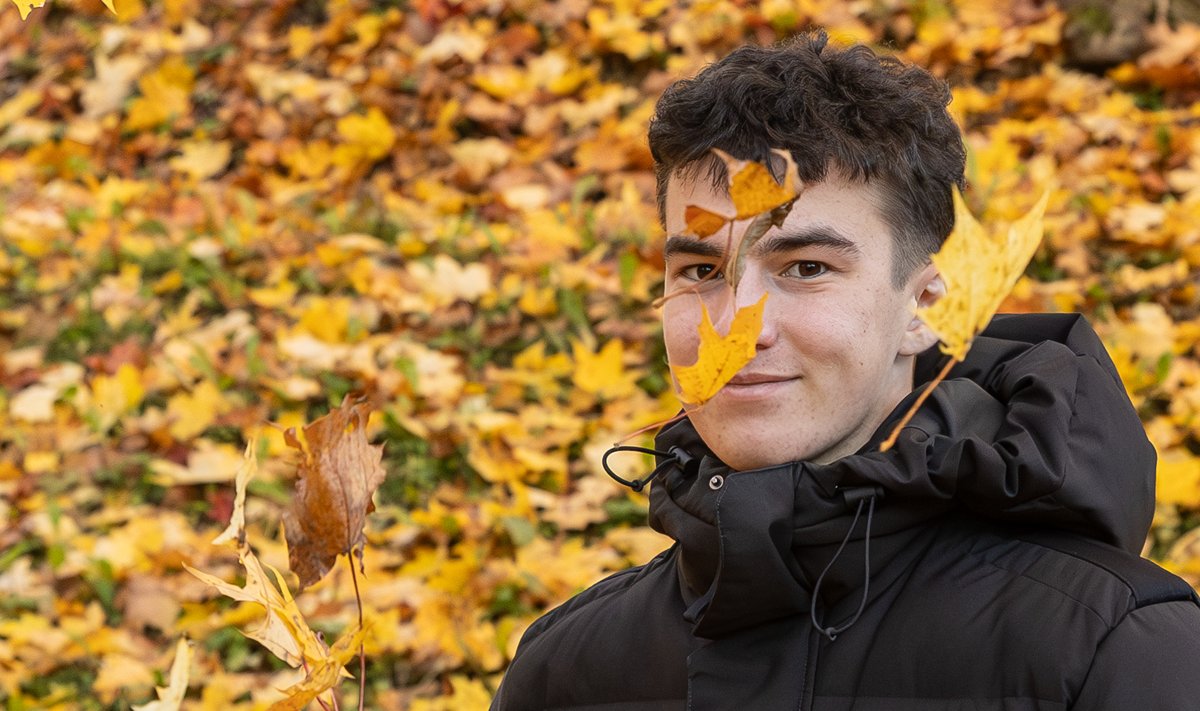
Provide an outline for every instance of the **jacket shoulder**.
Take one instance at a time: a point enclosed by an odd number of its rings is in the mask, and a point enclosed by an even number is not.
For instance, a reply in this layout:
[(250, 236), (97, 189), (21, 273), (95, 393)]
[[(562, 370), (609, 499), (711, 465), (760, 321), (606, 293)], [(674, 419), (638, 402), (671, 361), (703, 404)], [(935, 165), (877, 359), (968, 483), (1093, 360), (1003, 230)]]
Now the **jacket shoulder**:
[(1187, 582), (1149, 560), (1131, 554), (1121, 549), (1091, 539), (1052, 530), (1022, 532), (1017, 538), (1055, 551), (1103, 570), (1129, 592), (1129, 611), (1164, 602), (1187, 601), (1200, 605), (1200, 598)]
[(650, 571), (663, 565), (671, 556), (676, 547), (672, 545), (645, 564), (617, 572), (601, 580), (549, 611), (530, 625), (523, 635), (519, 646), (525, 646), (544, 633), (557, 622), (582, 610), (605, 598), (628, 588)]

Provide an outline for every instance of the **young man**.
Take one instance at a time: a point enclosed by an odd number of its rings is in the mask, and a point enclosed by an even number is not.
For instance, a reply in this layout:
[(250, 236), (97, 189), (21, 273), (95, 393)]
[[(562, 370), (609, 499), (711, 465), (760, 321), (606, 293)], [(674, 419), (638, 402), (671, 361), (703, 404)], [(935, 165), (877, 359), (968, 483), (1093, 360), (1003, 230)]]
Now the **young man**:
[[(650, 129), (666, 243), (666, 290), (694, 289), (663, 307), (664, 337), (672, 364), (694, 361), (701, 304), (720, 315), (768, 296), (755, 359), (710, 401), (658, 435), (661, 474), (651, 486), (651, 524), (677, 542), (650, 563), (604, 580), (538, 620), (525, 634), (493, 709), (854, 709), (862, 711), (1191, 709), (1200, 702), (1200, 608), (1188, 585), (1138, 557), (1153, 511), (1154, 454), (1104, 348), (1083, 320), (1069, 315), (998, 317), (885, 454), (878, 449), (918, 390), (942, 365), (934, 338), (912, 312), (940, 297), (944, 286), (928, 258), (953, 229), (952, 188), (964, 182), (961, 134), (945, 111), (949, 91), (930, 75), (859, 47), (833, 49), (819, 32), (775, 48), (744, 48), (664, 93)], [(725, 284), (724, 240), (688, 236), (683, 213), (688, 204), (729, 213), (723, 168), (710, 148), (764, 163), (776, 148), (791, 152), (805, 186), (788, 215), (749, 250), (735, 292)]]

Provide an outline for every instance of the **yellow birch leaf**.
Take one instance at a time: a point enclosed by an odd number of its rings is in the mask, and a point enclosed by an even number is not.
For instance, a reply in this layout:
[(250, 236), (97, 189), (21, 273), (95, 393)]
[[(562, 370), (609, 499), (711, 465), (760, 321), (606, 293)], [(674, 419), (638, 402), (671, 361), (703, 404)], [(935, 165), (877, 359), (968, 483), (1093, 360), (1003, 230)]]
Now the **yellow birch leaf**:
[(169, 673), (167, 687), (156, 687), (158, 700), (142, 705), (136, 705), (132, 706), (133, 711), (178, 711), (187, 691), (192, 653), (186, 637), (181, 637), (176, 647), (176, 654)]
[(699, 238), (704, 238), (712, 235), (728, 223), (729, 218), (695, 205), (687, 205), (684, 215), (688, 232)]
[(724, 336), (718, 334), (711, 320), (706, 306), (702, 305), (702, 321), (699, 327), (700, 342), (697, 360), (693, 365), (676, 367), (671, 369), (680, 388), (680, 397), (685, 403), (699, 405), (710, 399), (746, 365), (755, 357), (757, 339), (762, 327), (762, 319), (767, 296), (765, 292), (756, 304), (738, 309), (734, 316), (728, 334)]
[(1035, 252), (1042, 238), (1042, 219), (1049, 195), (1046, 191), (1034, 207), (1025, 215), (1014, 222), (1005, 234), (990, 235), (972, 216), (959, 193), (954, 191), (955, 229), (932, 260), (945, 282), (946, 294), (931, 306), (918, 310), (917, 314), (943, 343), (941, 351), (960, 361), (964, 358), (974, 336), (986, 326), (1020, 277)]
[(764, 213), (791, 201), (798, 195), (798, 180), (796, 167), (790, 153), (784, 150), (771, 151), (783, 159), (785, 164), (783, 185), (777, 182), (765, 165), (751, 161), (738, 161), (722, 151), (713, 149), (725, 162), (730, 176), (729, 192), (736, 211), (736, 219), (744, 219)]
[(245, 495), (248, 482), (257, 472), (257, 461), (256, 450), (258, 438), (252, 436), (245, 449), (242, 463), (239, 467), (235, 477), (235, 491), (234, 506), (230, 521), (226, 529), (212, 541), (215, 546), (234, 541), (239, 549), (243, 548), (246, 544), (245, 523)]
[(357, 654), (365, 636), (365, 629), (359, 628), (351, 634), (345, 634), (333, 645), (328, 656), (315, 665), (304, 681), (285, 690), (287, 698), (271, 705), (267, 711), (301, 711), (320, 694), (332, 688), (340, 679), (344, 665)]

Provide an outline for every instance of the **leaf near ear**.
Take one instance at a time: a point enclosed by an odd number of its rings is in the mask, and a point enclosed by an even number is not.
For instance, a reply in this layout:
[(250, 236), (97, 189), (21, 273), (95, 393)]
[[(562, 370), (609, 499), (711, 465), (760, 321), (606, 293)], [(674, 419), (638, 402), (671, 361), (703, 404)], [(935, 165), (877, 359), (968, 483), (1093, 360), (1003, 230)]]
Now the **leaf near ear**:
[(1005, 298), (1019, 279), (1041, 241), (1043, 230), (1042, 218), (1048, 199), (1047, 191), (1028, 213), (1013, 223), (1005, 234), (990, 234), (971, 214), (959, 193), (955, 190), (954, 199), (956, 225), (953, 232), (932, 259), (946, 284), (946, 294), (928, 308), (918, 309), (917, 314), (943, 342), (942, 351), (961, 361), (965, 356), (972, 340), (990, 321)]
[(284, 515), (285, 534), (289, 551), (289, 567), (298, 576), (301, 589), (318, 581), (331, 569), (339, 554), (360, 553), (365, 540), (363, 530), (366, 514), (373, 510), (372, 495), (386, 477), (382, 463), (382, 445), (374, 446), (368, 443), (366, 429), (370, 407), (364, 399), (353, 400), (348, 394), (341, 406), (303, 428), (304, 443), (300, 442), (293, 429), (285, 432), (285, 441), (303, 454), (291, 507)]

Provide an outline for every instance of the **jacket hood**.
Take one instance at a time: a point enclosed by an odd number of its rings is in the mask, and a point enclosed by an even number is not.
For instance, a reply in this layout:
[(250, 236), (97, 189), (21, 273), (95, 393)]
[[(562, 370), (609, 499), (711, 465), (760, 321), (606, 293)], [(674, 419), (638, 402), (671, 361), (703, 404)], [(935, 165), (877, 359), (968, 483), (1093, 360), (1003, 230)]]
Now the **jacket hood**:
[(913, 390), (858, 453), (826, 465), (795, 461), (747, 472), (732, 471), (710, 452), (686, 418), (660, 432), (655, 449), (687, 452), (686, 465), (660, 461), (665, 473), (651, 488), (650, 526), (676, 539), (680, 548), (679, 581), (696, 634), (712, 638), (783, 616), (811, 611), (818, 628), (818, 606), (835, 618), (867, 601), (867, 586), (881, 587), (900, 575), (925, 522), (956, 510), (1006, 522), (1067, 530), (1139, 553), (1153, 514), (1155, 454), (1104, 347), (1081, 315), (998, 316), (975, 341), (965, 361), (955, 366), (885, 454), (877, 450), (924, 385), (945, 361), (936, 348), (917, 358)]

